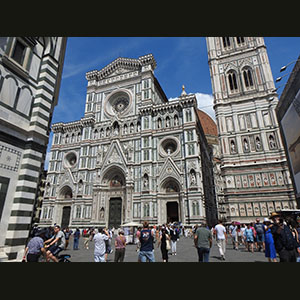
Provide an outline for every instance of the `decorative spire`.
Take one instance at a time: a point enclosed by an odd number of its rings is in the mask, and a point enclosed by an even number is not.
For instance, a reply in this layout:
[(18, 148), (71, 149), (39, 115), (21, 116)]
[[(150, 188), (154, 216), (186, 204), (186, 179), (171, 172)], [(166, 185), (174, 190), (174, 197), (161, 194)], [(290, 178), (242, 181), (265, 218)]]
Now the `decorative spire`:
[(185, 90), (185, 86), (183, 84), (182, 86), (182, 91), (181, 96), (186, 96), (187, 94)]

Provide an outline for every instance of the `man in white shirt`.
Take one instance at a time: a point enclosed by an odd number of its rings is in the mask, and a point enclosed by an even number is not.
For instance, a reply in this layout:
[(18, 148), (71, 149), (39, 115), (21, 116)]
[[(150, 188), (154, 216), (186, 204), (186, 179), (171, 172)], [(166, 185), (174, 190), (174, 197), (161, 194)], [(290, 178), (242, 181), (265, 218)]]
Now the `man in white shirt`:
[(95, 243), (94, 256), (95, 263), (96, 262), (105, 262), (105, 258), (106, 246), (105, 241), (109, 239), (109, 234), (105, 229), (99, 228), (99, 232), (96, 234), (95, 235), (93, 239)]
[(227, 239), (227, 235), (225, 227), (222, 225), (222, 221), (220, 219), (218, 224), (215, 226), (214, 235), (216, 236), (216, 240), (219, 251), (221, 258), (221, 260), (225, 260), (225, 256)]

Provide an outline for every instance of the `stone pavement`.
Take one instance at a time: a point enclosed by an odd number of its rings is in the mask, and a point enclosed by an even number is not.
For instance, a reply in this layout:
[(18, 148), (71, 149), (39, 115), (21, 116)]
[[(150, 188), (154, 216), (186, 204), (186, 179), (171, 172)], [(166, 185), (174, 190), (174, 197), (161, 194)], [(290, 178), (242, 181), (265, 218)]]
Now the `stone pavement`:
[[(254, 253), (248, 252), (242, 244), (239, 250), (233, 250), (231, 239), (230, 237), (228, 240), (226, 252), (226, 261), (221, 261), (218, 249), (216, 244), (216, 240), (214, 238), (212, 248), (210, 252), (210, 262), (268, 262), (268, 261), (263, 252), (256, 252), (254, 249)], [(169, 262), (197, 262), (198, 260), (197, 250), (194, 246), (193, 239), (189, 237), (181, 237), (177, 244), (177, 255), (175, 256), (169, 255)], [(80, 238), (79, 245), (79, 250), (73, 250), (73, 237), (71, 237), (68, 249), (63, 251), (62, 253), (67, 253), (71, 255), (70, 261), (75, 262), (94, 262), (93, 252), (94, 254), (94, 242), (89, 242), (89, 249), (84, 249), (83, 242), (83, 238)], [(126, 249), (124, 262), (137, 262), (138, 254), (136, 251), (136, 245), (127, 244)], [(162, 262), (162, 257), (160, 248), (158, 248), (156, 243), (154, 253), (156, 262)], [(115, 253), (113, 253), (108, 255), (108, 262), (113, 262)], [(114, 237), (112, 243), (112, 248), (114, 251)]]

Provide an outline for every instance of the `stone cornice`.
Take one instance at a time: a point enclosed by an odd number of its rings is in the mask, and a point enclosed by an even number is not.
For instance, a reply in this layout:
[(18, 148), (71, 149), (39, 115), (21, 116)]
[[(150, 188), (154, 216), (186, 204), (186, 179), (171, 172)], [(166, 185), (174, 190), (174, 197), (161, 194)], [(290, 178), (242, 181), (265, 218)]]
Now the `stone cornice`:
[(192, 95), (187, 95), (181, 96), (174, 100), (170, 101), (166, 103), (155, 105), (150, 105), (143, 106), (139, 108), (139, 111), (141, 115), (148, 115), (152, 113), (167, 112), (165, 111), (176, 110), (182, 110), (182, 108), (191, 107), (197, 107), (197, 102), (196, 98), (194, 94), (190, 94)]
[(93, 126), (95, 122), (95, 121), (94, 117), (90, 116), (91, 117), (85, 117), (78, 121), (71, 122), (67, 123), (61, 123), (63, 122), (56, 123), (52, 125), (52, 130), (54, 133), (59, 132), (70, 132), (80, 130), (84, 127), (91, 126)]
[(153, 71), (156, 67), (156, 62), (152, 54), (147, 54), (149, 55), (142, 56), (137, 59), (119, 57), (102, 69), (98, 71), (99, 70), (94, 70), (86, 73), (86, 79), (89, 80), (96, 80), (98, 81), (108, 77), (119, 68), (125, 68), (125, 69), (134, 71), (137, 70), (141, 70), (143, 66), (150, 65), (151, 65)]

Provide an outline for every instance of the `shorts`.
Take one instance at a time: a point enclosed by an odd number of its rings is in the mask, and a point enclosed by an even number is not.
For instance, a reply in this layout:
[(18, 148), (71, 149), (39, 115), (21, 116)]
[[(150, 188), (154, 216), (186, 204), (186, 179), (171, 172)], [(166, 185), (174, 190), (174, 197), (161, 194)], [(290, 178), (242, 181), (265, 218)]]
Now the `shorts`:
[(148, 261), (151, 262), (155, 262), (155, 257), (153, 251), (140, 251), (138, 257), (140, 262), (144, 262)]
[(27, 262), (37, 262), (39, 261), (40, 253), (28, 253), (27, 256)]
[(51, 245), (48, 250), (55, 256), (63, 250), (62, 248), (61, 248), (56, 245)]
[(264, 234), (257, 234), (256, 239), (257, 242), (264, 242), (265, 241), (264, 236)]

